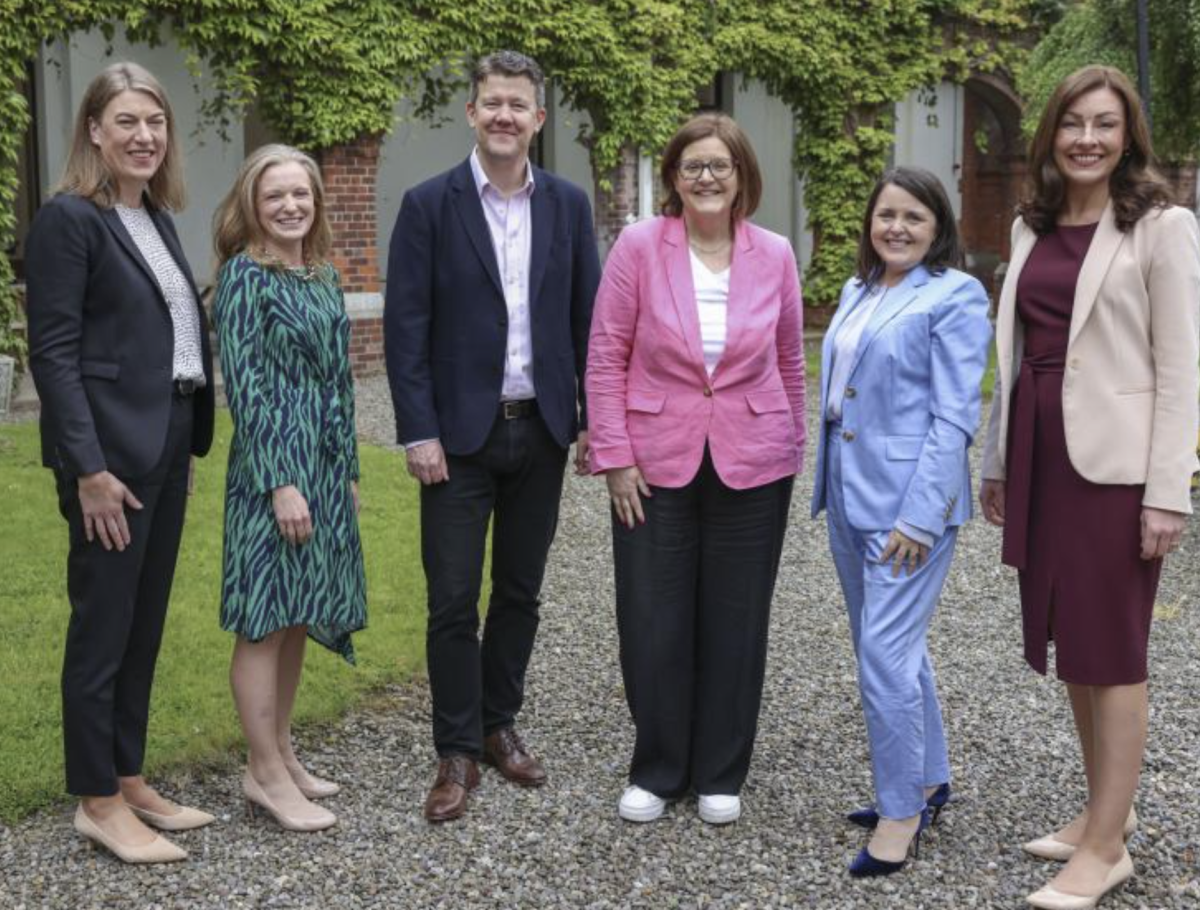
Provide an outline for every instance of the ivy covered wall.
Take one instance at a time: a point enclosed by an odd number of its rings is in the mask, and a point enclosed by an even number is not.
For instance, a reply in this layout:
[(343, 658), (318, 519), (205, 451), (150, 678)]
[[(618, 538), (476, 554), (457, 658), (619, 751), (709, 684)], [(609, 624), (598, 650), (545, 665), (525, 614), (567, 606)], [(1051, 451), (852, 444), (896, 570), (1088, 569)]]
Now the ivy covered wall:
[[(915, 87), (1011, 63), (1006, 38), (1026, 27), (1044, 0), (617, 0), (213, 0), (0, 0), (0, 248), (10, 245), (14, 224), (17, 151), (30, 119), (19, 84), (42, 43), (84, 29), (121, 23), (135, 41), (174, 40), (197, 66), (202, 60), (217, 82), (207, 114), (216, 122), (233, 122), (252, 99), (281, 137), (313, 151), (391, 130), (397, 99), (418, 98), (420, 111), (431, 112), (454, 88), (471, 56), (500, 47), (518, 47), (540, 60), (572, 106), (589, 114), (589, 132), (583, 137), (600, 190), (631, 147), (657, 151), (695, 104), (696, 91), (723, 69), (759, 78), (793, 110), (799, 127), (794, 153), (796, 171), (806, 179), (808, 214), (817, 245), (806, 279), (806, 299), (816, 304), (832, 302), (849, 269), (863, 198), (885, 162), (892, 141), (890, 107)], [(0, 256), (0, 350), (20, 352), (20, 342), (9, 330), (15, 308), (10, 264)]]

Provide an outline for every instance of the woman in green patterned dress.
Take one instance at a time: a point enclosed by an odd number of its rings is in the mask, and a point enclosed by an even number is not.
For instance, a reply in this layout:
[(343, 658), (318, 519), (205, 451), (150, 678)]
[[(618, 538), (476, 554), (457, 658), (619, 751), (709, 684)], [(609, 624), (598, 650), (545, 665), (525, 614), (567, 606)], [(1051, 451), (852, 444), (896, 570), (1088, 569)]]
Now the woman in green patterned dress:
[(249, 806), (260, 805), (285, 828), (309, 832), (333, 826), (337, 816), (309, 800), (336, 794), (339, 786), (311, 775), (298, 761), (291, 743), (290, 721), (308, 636), (354, 663), (351, 634), (365, 626), (365, 583), (358, 523), (358, 469), (352, 383), (348, 352), (349, 324), (336, 271), (325, 259), (332, 244), (318, 168), (310, 156), (284, 145), (267, 145), (249, 155), (215, 217), (215, 242), (220, 268), (215, 314), (226, 393), (234, 426), (227, 477), (221, 627), (236, 634), (230, 681), (250, 752), (242, 786)]

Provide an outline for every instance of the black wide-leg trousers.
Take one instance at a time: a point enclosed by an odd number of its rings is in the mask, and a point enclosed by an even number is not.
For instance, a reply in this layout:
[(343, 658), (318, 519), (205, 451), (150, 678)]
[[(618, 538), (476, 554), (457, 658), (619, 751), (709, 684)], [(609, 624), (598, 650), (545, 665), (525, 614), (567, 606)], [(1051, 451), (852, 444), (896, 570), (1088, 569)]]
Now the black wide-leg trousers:
[(765, 668), (769, 613), (787, 522), (793, 480), (790, 476), (752, 489), (734, 490), (722, 484), (707, 452), (697, 476), (684, 488), (656, 488), (642, 500), (646, 522), (630, 530), (613, 518), (617, 614), (621, 665), (628, 703), (637, 733), (629, 778), (632, 783), (666, 799), (682, 796), (690, 789), (705, 795), (738, 795), (747, 776), (756, 733)]
[(194, 407), (192, 398), (173, 394), (169, 429), (160, 462), (144, 478), (120, 477), (144, 508), (124, 510), (132, 541), (123, 551), (105, 550), (97, 535), (91, 543), (86, 540), (76, 478), (56, 472), (59, 507), (69, 527), (67, 578), (71, 615), (67, 631), (61, 684), (67, 792), (77, 796), (110, 796), (118, 793), (118, 777), (140, 775), (144, 759), (152, 681), (161, 641), (185, 515)]
[[(422, 555), (428, 595), (427, 661), (433, 707), (433, 736), (438, 755), (481, 755), (485, 736), (513, 724), (523, 702), (525, 676), (539, 622), (539, 598), (548, 555), (556, 530), (567, 450), (559, 446), (536, 413), (515, 420), (498, 417), (482, 449), (469, 456), (447, 455), (449, 480), (421, 488)], [(481, 643), (479, 633), (479, 603), (489, 524), (493, 519), (490, 596)]]

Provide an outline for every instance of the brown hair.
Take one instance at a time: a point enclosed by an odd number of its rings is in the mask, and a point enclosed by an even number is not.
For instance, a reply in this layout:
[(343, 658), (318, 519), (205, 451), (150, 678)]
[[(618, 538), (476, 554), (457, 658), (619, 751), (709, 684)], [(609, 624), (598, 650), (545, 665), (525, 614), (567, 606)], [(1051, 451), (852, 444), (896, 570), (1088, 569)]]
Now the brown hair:
[(477, 100), (480, 85), (491, 75), (526, 78), (533, 84), (538, 109), (545, 107), (545, 78), (542, 70), (536, 61), (527, 55), (511, 50), (502, 50), (484, 56), (477, 61), (473, 70), (469, 92), (469, 100), (473, 105)]
[(941, 181), (930, 171), (912, 166), (891, 168), (881, 175), (868, 200), (858, 246), (856, 275), (860, 282), (869, 286), (875, 285), (884, 274), (885, 266), (871, 240), (872, 220), (879, 197), (885, 187), (892, 185), (908, 193), (933, 214), (936, 222), (935, 236), (921, 263), (933, 274), (940, 274), (948, 268), (962, 266), (963, 254), (953, 209)]
[(661, 161), (661, 178), (667, 193), (661, 204), (661, 214), (672, 217), (681, 217), (683, 210), (683, 202), (674, 185), (681, 157), (687, 146), (709, 137), (717, 137), (729, 148), (738, 176), (738, 192), (732, 207), (732, 218), (734, 222), (750, 217), (758, 208), (762, 192), (762, 179), (756, 156), (748, 138), (732, 118), (722, 113), (704, 113), (691, 118), (676, 132), (667, 145)]
[(325, 193), (318, 165), (313, 158), (298, 149), (282, 144), (268, 144), (258, 148), (245, 159), (231, 188), (216, 210), (213, 221), (214, 245), (219, 267), (237, 254), (263, 244), (265, 235), (257, 216), (257, 191), (262, 175), (271, 167), (290, 162), (299, 163), (308, 174), (313, 193), (314, 209), (313, 224), (303, 242), (303, 252), (306, 263), (314, 265), (325, 261), (332, 246), (332, 233), (326, 212)]
[(1122, 232), (1130, 230), (1150, 208), (1168, 206), (1173, 201), (1169, 185), (1156, 167), (1148, 125), (1137, 93), (1129, 79), (1117, 68), (1100, 65), (1089, 65), (1065, 77), (1054, 90), (1046, 106), (1029, 149), (1028, 163), (1030, 196), (1018, 206), (1018, 213), (1039, 236), (1052, 232), (1065, 199), (1065, 181), (1054, 159), (1054, 144), (1061, 120), (1071, 105), (1082, 96), (1097, 89), (1108, 88), (1121, 99), (1124, 107), (1127, 149), (1116, 169), (1108, 180), (1117, 226)]
[(105, 110), (115, 97), (125, 91), (136, 91), (150, 96), (166, 116), (167, 140), (162, 163), (148, 183), (146, 192), (153, 207), (179, 211), (187, 203), (182, 174), (181, 153), (176, 135), (175, 120), (166, 94), (158, 80), (146, 69), (133, 62), (119, 62), (109, 66), (94, 78), (86, 90), (76, 116), (71, 147), (63, 173), (55, 192), (77, 194), (104, 208), (111, 208), (118, 200), (118, 188), (106, 162), (90, 137), (90, 124), (101, 120)]

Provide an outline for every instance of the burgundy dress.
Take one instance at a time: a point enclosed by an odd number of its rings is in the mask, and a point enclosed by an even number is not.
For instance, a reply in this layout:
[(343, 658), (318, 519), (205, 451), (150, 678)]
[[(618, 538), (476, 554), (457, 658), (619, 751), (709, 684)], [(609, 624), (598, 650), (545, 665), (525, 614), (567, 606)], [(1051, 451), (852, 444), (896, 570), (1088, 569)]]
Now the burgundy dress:
[(1017, 313), (1024, 327), (1024, 355), (1010, 406), (1003, 561), (1019, 569), (1025, 660), (1042, 675), (1047, 671), (1047, 641), (1055, 641), (1057, 676), (1068, 683), (1095, 685), (1133, 684), (1147, 680), (1147, 643), (1162, 560), (1144, 561), (1139, 557), (1143, 485), (1100, 485), (1085, 480), (1073, 468), (1067, 451), (1062, 408), (1063, 375), (1077, 278), (1096, 226), (1064, 226), (1038, 239), (1019, 277), (1017, 289)]

